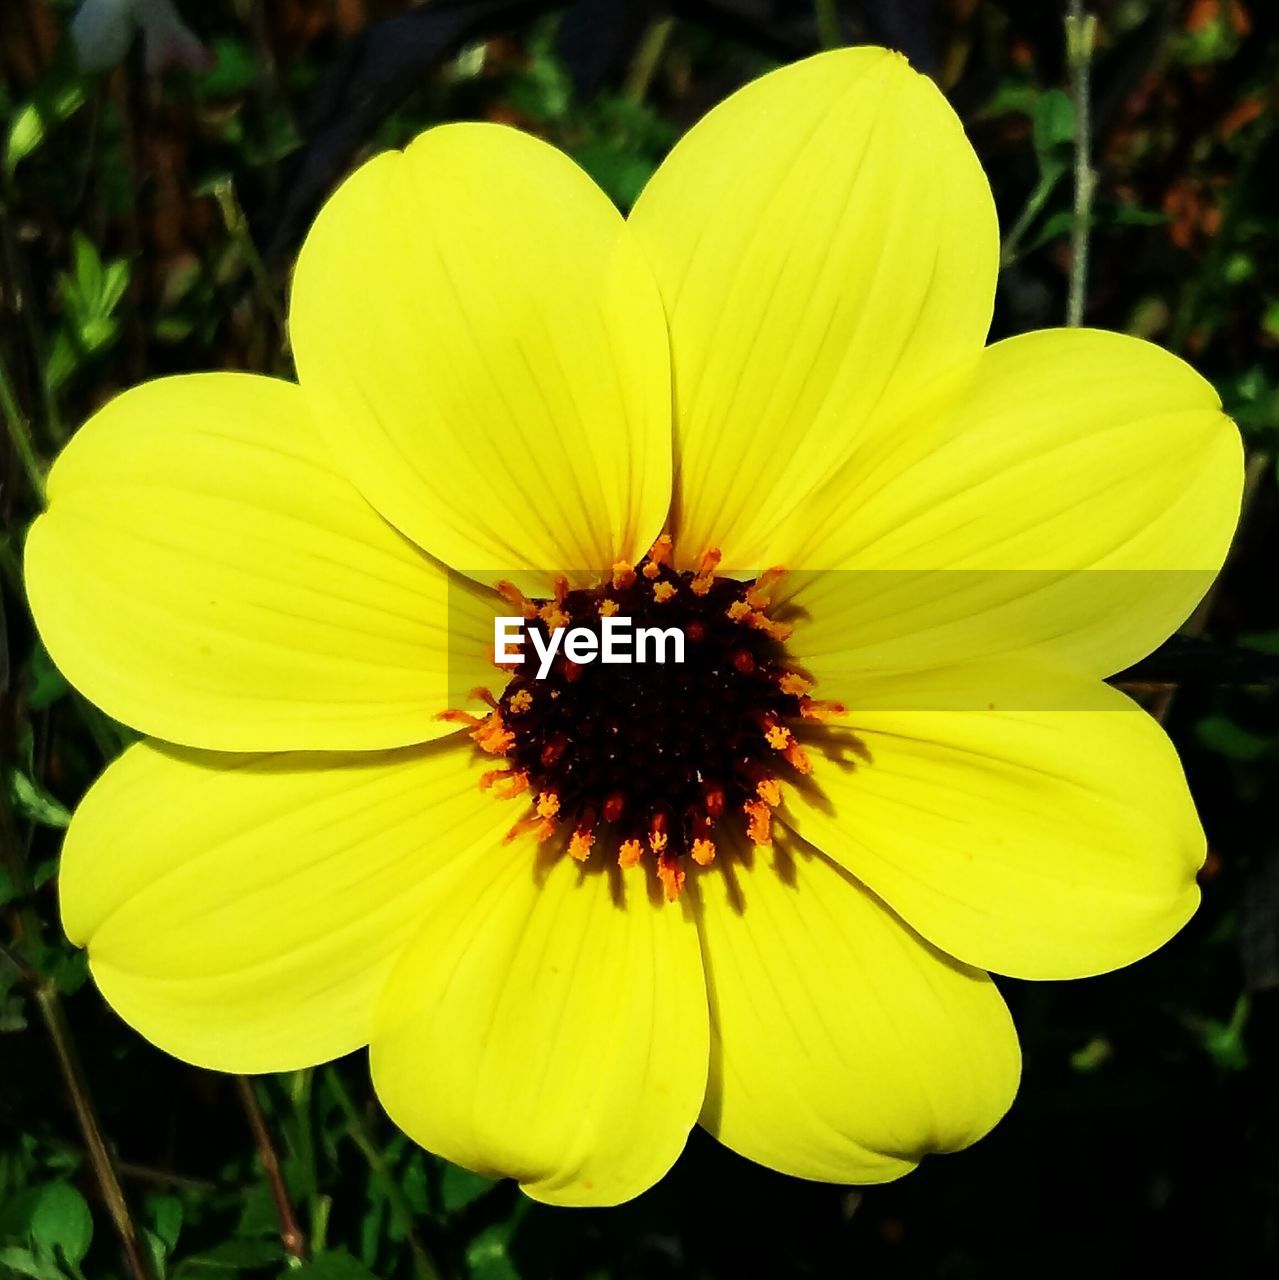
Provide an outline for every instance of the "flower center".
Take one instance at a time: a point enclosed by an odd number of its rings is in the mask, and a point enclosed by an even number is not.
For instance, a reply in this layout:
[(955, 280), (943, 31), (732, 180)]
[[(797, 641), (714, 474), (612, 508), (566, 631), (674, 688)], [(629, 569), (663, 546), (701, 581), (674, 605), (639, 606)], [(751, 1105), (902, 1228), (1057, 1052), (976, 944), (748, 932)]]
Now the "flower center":
[[(634, 635), (648, 628), (665, 633), (665, 661), (575, 663), (560, 648), (546, 668), (528, 656), (482, 721), (457, 711), (444, 716), (469, 722), (477, 745), (504, 760), (504, 766), (485, 774), (483, 783), (501, 797), (529, 796), (532, 810), (513, 826), (508, 839), (528, 831), (543, 841), (565, 832), (571, 857), (584, 861), (602, 848), (628, 868), (650, 855), (669, 899), (678, 897), (691, 862), (704, 866), (713, 860), (725, 827), (734, 824), (753, 844), (770, 844), (772, 810), (781, 800), (781, 784), (810, 769), (794, 730), (799, 723), (843, 712), (842, 707), (808, 698), (809, 684), (788, 662), (784, 643), (791, 629), (770, 616), (770, 592), (782, 573), (772, 569), (749, 584), (715, 575), (719, 553), (706, 552), (697, 571), (674, 570), (669, 537), (662, 537), (637, 567), (620, 562), (600, 585), (573, 590), (561, 581), (552, 600), (529, 600), (506, 584), (501, 593), (545, 643), (533, 647), (545, 653), (555, 629), (583, 629), (596, 639), (586, 650), (602, 653), (606, 618), (629, 619)], [(683, 661), (672, 661), (674, 631), (683, 636)]]

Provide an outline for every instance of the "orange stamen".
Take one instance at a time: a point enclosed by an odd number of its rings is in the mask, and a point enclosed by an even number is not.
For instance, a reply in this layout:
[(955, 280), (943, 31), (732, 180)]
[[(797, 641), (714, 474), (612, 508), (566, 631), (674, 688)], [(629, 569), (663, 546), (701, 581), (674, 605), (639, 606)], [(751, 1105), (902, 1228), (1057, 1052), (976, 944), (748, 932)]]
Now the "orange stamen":
[(747, 819), (747, 837), (756, 846), (765, 846), (772, 843), (771, 819), (771, 811), (766, 803), (761, 800), (749, 800), (742, 807)]
[(714, 859), (716, 851), (715, 842), (706, 838), (698, 838), (693, 841), (691, 852), (691, 856), (694, 862), (701, 866), (709, 866)]
[(786, 672), (781, 677), (778, 683), (782, 692), (792, 696), (803, 697), (812, 687), (810, 682), (795, 672)]
[(543, 606), (538, 612), (538, 616), (553, 630), (557, 628), (567, 626), (569, 620), (568, 616), (560, 606), (559, 601), (552, 601)]
[(803, 717), (820, 721), (847, 714), (847, 706), (841, 702), (828, 700), (819, 700), (804, 698), (800, 705), (800, 712)]
[(508, 704), (511, 712), (515, 714), (521, 714), (525, 712), (531, 707), (533, 700), (532, 694), (526, 687), (516, 691), (511, 697)]
[(799, 743), (792, 740), (784, 752), (784, 757), (791, 766), (802, 775), (809, 775), (812, 771), (812, 765), (806, 753)]
[(670, 582), (663, 581), (656, 584), (653, 590), (654, 599), (659, 603), (664, 603), (673, 598), (676, 594), (676, 587)]
[(634, 567), (628, 561), (619, 561), (612, 566), (612, 576), (611, 581), (614, 589), (623, 590), (633, 585), (636, 579)]
[(749, 622), (752, 627), (762, 631), (776, 641), (783, 642), (792, 634), (793, 627), (788, 624), (775, 621), (758, 609), (749, 615)]
[(599, 614), (603, 617), (609, 617), (617, 615), (619, 608), (617, 602), (606, 598), (599, 604)]
[(619, 847), (618, 860), (620, 868), (627, 869), (633, 867), (639, 863), (643, 854), (643, 847), (637, 839), (629, 839), (622, 842)]
[(527, 789), (529, 782), (527, 772), (503, 768), (486, 771), (481, 777), (479, 784), (482, 790), (492, 789), (500, 799), (510, 799)]
[(756, 577), (752, 585), (750, 594), (767, 599), (768, 594), (776, 583), (786, 574), (787, 570), (781, 566), (772, 566)]
[(730, 620), (736, 622), (740, 622), (751, 616), (752, 612), (751, 607), (743, 601), (739, 600), (733, 602), (728, 608), (726, 613)]
[(520, 820), (511, 827), (503, 838), (503, 843), (510, 843), (522, 835), (528, 833), (533, 834), (538, 843), (544, 843), (554, 834), (555, 824), (549, 819), (529, 817)]
[(756, 795), (771, 807), (775, 807), (781, 802), (781, 789), (779, 781), (775, 778), (764, 777), (756, 785)]
[(659, 565), (670, 566), (673, 562), (673, 541), (670, 534), (662, 534), (656, 540), (648, 552), (648, 560)]
[(539, 792), (536, 801), (536, 810), (539, 817), (547, 819), (554, 818), (558, 813), (561, 805), (557, 792), (544, 790)]
[(514, 735), (506, 726), (499, 711), (493, 711), (473, 729), (470, 735), (472, 739), (482, 750), (495, 755), (504, 755), (514, 743)]
[(435, 718), (441, 721), (464, 724), (474, 728), (480, 726), (487, 717), (482, 718), (460, 709), (447, 709), (438, 713)]
[(657, 872), (664, 889), (667, 901), (672, 902), (676, 901), (679, 897), (685, 882), (686, 875), (682, 867), (672, 858), (662, 857), (658, 859)]
[(568, 851), (571, 857), (578, 862), (584, 862), (590, 855), (591, 849), (595, 842), (594, 834), (588, 830), (580, 828), (573, 833), (570, 841)]
[(506, 603), (518, 609), (526, 620), (535, 617), (537, 613), (537, 606), (530, 601), (514, 584), (508, 581), (500, 581), (495, 586), (495, 591)]

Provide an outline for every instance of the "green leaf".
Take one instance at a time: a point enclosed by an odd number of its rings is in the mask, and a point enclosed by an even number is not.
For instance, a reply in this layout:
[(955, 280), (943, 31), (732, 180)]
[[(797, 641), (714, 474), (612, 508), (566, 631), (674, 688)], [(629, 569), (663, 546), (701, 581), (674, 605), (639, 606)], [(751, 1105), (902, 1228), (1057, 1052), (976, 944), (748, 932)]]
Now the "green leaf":
[(68, 119), (85, 102), (85, 90), (82, 82), (77, 80), (61, 86), (51, 93), (41, 95), (20, 107), (11, 120), (5, 147), (5, 165), (12, 174), (19, 163), (34, 152), (42, 143), (49, 128)]
[(66, 1280), (65, 1273), (55, 1265), (38, 1257), (28, 1249), (15, 1247), (0, 1248), (0, 1274), (28, 1277), (32, 1280)]
[(0, 865), (0, 908), (13, 901), (19, 896), (17, 887), (13, 882), (10, 872), (4, 867)]
[(43, 1188), (31, 1217), (30, 1234), (35, 1246), (52, 1254), (60, 1252), (71, 1266), (78, 1267), (88, 1251), (93, 1235), (92, 1215), (83, 1196), (67, 1182), (55, 1182)]
[(28, 662), (28, 706), (34, 710), (44, 710), (51, 706), (67, 693), (69, 686), (65, 679), (53, 663), (44, 645), (38, 642), (33, 646)]
[(281, 1261), (285, 1255), (279, 1241), (229, 1240), (202, 1253), (183, 1260), (174, 1272), (175, 1280), (179, 1277), (207, 1277), (258, 1269)]
[(512, 1230), (512, 1222), (500, 1222), (494, 1224), (482, 1232), (471, 1241), (466, 1250), (467, 1265), (473, 1280), (519, 1280), (519, 1272), (509, 1254), (509, 1246)]
[(65, 828), (70, 822), (70, 811), (44, 788), (20, 769), (13, 768), (9, 772), (8, 784), (11, 798), (18, 811), (34, 822), (56, 828)]
[(1219, 1068), (1229, 1071), (1242, 1071), (1248, 1066), (1248, 1056), (1243, 1037), (1251, 1005), (1245, 993), (1237, 1001), (1229, 1021), (1224, 1023), (1211, 1019), (1205, 1020), (1200, 1031), (1204, 1048)]
[(1226, 758), (1242, 763), (1254, 763), (1260, 761), (1271, 749), (1272, 744), (1270, 738), (1251, 732), (1224, 715), (1214, 715), (1205, 718), (1196, 725), (1195, 734), (1202, 745)]
[(282, 1274), (281, 1280), (379, 1280), (376, 1276), (355, 1258), (344, 1250), (333, 1250), (317, 1255), (311, 1262), (297, 1269), (288, 1270)]
[(220, 37), (213, 42), (214, 63), (208, 71), (198, 76), (196, 83), (201, 96), (223, 98), (240, 96), (252, 90), (260, 78), (259, 64), (250, 46), (244, 41), (229, 37)]
[(1046, 173), (1051, 169), (1061, 165), (1063, 156), (1073, 146), (1074, 124), (1074, 106), (1069, 96), (1063, 90), (1053, 89), (1042, 94), (1036, 102), (1032, 115), (1032, 137), (1041, 172)]
[(448, 1212), (459, 1210), (479, 1199), (496, 1185), (495, 1180), (445, 1161), (442, 1168), (440, 1185), (443, 1208)]
[(183, 1220), (183, 1206), (180, 1199), (171, 1195), (158, 1195), (149, 1199), (154, 1232), (163, 1243), (167, 1251), (171, 1253), (177, 1242)]

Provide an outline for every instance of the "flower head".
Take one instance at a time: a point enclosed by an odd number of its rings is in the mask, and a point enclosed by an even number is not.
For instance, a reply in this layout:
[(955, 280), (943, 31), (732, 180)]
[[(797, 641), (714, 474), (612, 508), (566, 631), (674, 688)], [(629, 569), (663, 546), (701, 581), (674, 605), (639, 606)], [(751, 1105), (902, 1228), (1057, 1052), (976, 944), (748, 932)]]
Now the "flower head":
[[(988, 971), (1038, 978), (1081, 976), (1132, 962), (1170, 938), (1195, 909), (1203, 839), (1176, 757), (1159, 727), (1102, 682), (1176, 629), (1222, 562), (1240, 501), (1240, 440), (1209, 385), (1176, 358), (1132, 338), (1091, 331), (1039, 332), (985, 347), (999, 252), (991, 192), (958, 122), (937, 90), (892, 53), (861, 48), (822, 55), (762, 78), (715, 109), (674, 149), (625, 221), (569, 160), (542, 142), (496, 125), (446, 125), (359, 168), (323, 209), (297, 264), (290, 324), (300, 384), (228, 373), (160, 380), (124, 393), (84, 426), (57, 463), (26, 553), (30, 597), (44, 641), (71, 681), (112, 714), (149, 734), (95, 784), (71, 823), (61, 872), (64, 921), (114, 1008), (161, 1047), (204, 1066), (243, 1071), (294, 1069), (369, 1045), (375, 1087), (394, 1120), (426, 1147), (559, 1204), (609, 1204), (639, 1193), (670, 1167), (695, 1122), (750, 1158), (805, 1178), (881, 1182), (983, 1135), (1009, 1107), (1020, 1071), (1016, 1034)], [(540, 636), (570, 623), (600, 638), (616, 617), (683, 632), (688, 662), (610, 669), (558, 654), (544, 679), (493, 664), (494, 617), (514, 615)]]

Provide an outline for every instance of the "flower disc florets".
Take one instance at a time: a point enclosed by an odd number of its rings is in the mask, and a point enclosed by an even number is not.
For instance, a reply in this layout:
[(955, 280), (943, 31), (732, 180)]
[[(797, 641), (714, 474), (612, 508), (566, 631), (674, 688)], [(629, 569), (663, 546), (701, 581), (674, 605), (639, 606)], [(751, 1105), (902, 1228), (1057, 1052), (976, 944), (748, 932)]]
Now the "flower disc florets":
[(673, 568), (669, 537), (662, 537), (637, 567), (621, 562), (596, 586), (572, 589), (562, 580), (552, 599), (530, 600), (506, 585), (502, 593), (547, 641), (555, 628), (602, 631), (604, 617), (630, 618), (635, 628), (677, 629), (684, 637), (683, 660), (622, 665), (578, 664), (559, 651), (544, 675), (528, 664), (511, 679), (489, 715), (474, 724), (473, 737), (482, 748), (505, 759), (506, 767), (485, 775), (485, 784), (504, 797), (528, 794), (533, 808), (509, 833), (532, 832), (542, 841), (564, 831), (570, 855), (584, 862), (600, 844), (626, 868), (651, 854), (669, 899), (677, 898), (687, 873), (687, 859), (704, 866), (713, 860), (725, 826), (735, 826), (756, 845), (771, 842), (771, 811), (780, 802), (782, 782), (810, 769), (792, 726), (843, 710), (808, 698), (809, 682), (790, 667), (784, 646), (790, 628), (770, 616), (770, 590), (782, 573), (773, 569), (749, 583), (715, 575), (719, 554), (708, 550), (696, 571)]

